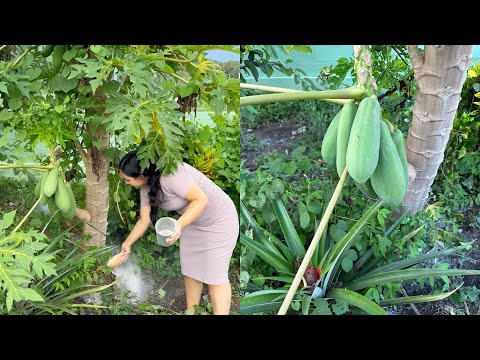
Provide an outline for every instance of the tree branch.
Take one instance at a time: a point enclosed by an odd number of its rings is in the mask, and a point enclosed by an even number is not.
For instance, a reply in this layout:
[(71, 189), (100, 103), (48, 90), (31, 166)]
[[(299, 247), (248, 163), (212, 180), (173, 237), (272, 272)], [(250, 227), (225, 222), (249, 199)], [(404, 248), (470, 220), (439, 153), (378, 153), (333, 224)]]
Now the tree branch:
[(87, 163), (87, 159), (88, 157), (86, 153), (83, 149), (78, 139), (76, 137), (74, 140), (75, 145), (81, 156), (85, 164)]
[(409, 66), (409, 65), (404, 58), (401, 53), (397, 50), (395, 46), (391, 46), (391, 47), (397, 54), (402, 61), (402, 63), (403, 61), (408, 68)]
[[(396, 88), (398, 87), (394, 86), (388, 90), (383, 94), (378, 96), (378, 101), (379, 101), (385, 97), (387, 97), (393, 94), (398, 89)], [(406, 83), (404, 80), (400, 80), (399, 83), (400, 86), (398, 90), (401, 91), (405, 86), (406, 88)]]
[(79, 219), (84, 221), (85, 222), (89, 222), (91, 219), (91, 215), (88, 210), (77, 208), (76, 211), (76, 215)]
[(417, 45), (407, 45), (407, 47), (410, 57), (411, 58), (413, 67), (415, 72), (422, 67), (423, 67), (424, 61), (424, 57)]
[(179, 76), (174, 73), (169, 73), (157, 67), (158, 68), (156, 68), (159, 72), (164, 73), (177, 79), (187, 84), (189, 82), (183, 78)]

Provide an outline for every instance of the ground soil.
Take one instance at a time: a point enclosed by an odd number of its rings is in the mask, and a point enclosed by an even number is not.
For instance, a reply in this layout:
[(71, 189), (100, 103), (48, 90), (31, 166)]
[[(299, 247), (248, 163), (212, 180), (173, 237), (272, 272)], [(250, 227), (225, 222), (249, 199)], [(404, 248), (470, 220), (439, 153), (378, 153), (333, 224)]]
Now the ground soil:
[[(253, 171), (258, 167), (260, 160), (264, 154), (274, 151), (281, 153), (287, 150), (292, 150), (299, 146), (298, 139), (302, 133), (302, 125), (295, 120), (280, 122), (274, 122), (262, 127), (254, 129), (246, 129), (242, 128), (242, 132), (241, 136), (242, 144), (241, 159), (245, 160), (244, 167)], [(300, 130), (299, 134), (294, 133)], [(248, 148), (248, 152), (243, 150)]]
[[(168, 311), (170, 311), (175, 314), (183, 314), (186, 308), (186, 300), (184, 283), (182, 275), (178, 277), (168, 277), (156, 279), (156, 280), (148, 300), (150, 304), (158, 305)], [(239, 279), (238, 268), (231, 268), (229, 272), (229, 277), (232, 288), (232, 300), (230, 312), (231, 315), (238, 315), (240, 311), (239, 284)], [(208, 296), (208, 287), (204, 286), (202, 297), (201, 306), (205, 308), (209, 301)], [(161, 288), (165, 291), (164, 295), (161, 299), (158, 294), (158, 293)]]

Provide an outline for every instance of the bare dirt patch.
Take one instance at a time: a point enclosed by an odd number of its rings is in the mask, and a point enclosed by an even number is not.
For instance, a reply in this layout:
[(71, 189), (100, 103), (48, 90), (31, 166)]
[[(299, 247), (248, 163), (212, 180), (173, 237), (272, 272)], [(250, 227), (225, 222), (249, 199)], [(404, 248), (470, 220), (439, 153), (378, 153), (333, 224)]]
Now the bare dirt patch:
[(254, 129), (242, 129), (241, 140), (241, 156), (242, 160), (246, 160), (244, 166), (252, 171), (257, 169), (264, 154), (274, 151), (281, 153), (287, 150), (292, 150), (299, 146), (298, 139), (305, 130), (305, 126), (295, 120), (287, 120), (289, 121), (274, 122), (262, 127)]

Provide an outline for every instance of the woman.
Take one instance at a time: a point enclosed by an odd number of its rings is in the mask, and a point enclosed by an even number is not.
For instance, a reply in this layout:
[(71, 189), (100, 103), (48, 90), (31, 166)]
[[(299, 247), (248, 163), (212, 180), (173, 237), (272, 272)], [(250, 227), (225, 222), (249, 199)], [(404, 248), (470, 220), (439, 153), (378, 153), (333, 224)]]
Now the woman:
[(122, 257), (125, 261), (130, 254), (132, 244), (142, 236), (150, 224), (156, 224), (158, 208), (168, 211), (175, 211), (181, 215), (176, 221), (178, 230), (166, 241), (171, 244), (180, 238), (180, 261), (186, 292), (187, 309), (193, 309), (193, 305), (199, 305), (203, 288), (203, 284), (207, 284), (214, 314), (229, 314), (231, 299), (231, 289), (228, 277), (228, 270), (231, 257), (239, 235), (239, 220), (235, 205), (228, 195), (202, 173), (188, 164), (182, 163), (175, 172), (166, 176), (161, 176), (161, 170), (156, 170), (155, 164), (142, 171), (138, 162), (136, 149), (126, 154), (119, 163), (120, 174), (127, 184), (140, 189), (140, 218), (122, 245)]

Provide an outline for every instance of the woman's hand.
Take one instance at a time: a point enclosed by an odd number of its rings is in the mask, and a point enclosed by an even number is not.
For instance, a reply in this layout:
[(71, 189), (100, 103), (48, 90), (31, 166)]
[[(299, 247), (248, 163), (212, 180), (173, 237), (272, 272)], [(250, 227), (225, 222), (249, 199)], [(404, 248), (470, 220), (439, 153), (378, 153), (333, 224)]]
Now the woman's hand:
[(181, 235), (182, 231), (182, 227), (178, 221), (174, 221), (176, 222), (176, 229), (174, 233), (169, 237), (171, 238), (166, 239), (166, 241), (168, 244), (172, 244), (177, 240), (178, 240)]
[(127, 244), (125, 243), (127, 242), (123, 242), (121, 246), (121, 252), (120, 252), (123, 263), (124, 262), (127, 260), (131, 252), (131, 246)]

